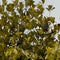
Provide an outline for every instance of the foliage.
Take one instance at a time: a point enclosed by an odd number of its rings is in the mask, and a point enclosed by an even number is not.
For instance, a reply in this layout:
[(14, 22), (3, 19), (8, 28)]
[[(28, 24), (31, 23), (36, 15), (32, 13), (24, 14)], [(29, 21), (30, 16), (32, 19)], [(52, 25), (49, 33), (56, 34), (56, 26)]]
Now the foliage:
[[(60, 40), (59, 42), (60, 38), (60, 34), (58, 34), (58, 41), (55, 37), (55, 36), (60, 30), (60, 24), (55, 24), (55, 17), (49, 16), (50, 17), (43, 16), (44, 11), (45, 9), (43, 5), (45, 2), (45, 0), (41, 0), (38, 4), (35, 4), (35, 1), (31, 0), (24, 0), (25, 2), (26, 3), (20, 2), (18, 1), (20, 0), (16, 0), (12, 2), (14, 3), (10, 3), (8, 4), (6, 0), (2, 0), (2, 5), (0, 5), (0, 16), (1, 14), (0, 23), (0, 60), (60, 60)], [(51, 5), (48, 5), (48, 6), (47, 10), (50, 11), (54, 9), (55, 8)], [(27, 28), (27, 30), (29, 31), (25, 32)]]

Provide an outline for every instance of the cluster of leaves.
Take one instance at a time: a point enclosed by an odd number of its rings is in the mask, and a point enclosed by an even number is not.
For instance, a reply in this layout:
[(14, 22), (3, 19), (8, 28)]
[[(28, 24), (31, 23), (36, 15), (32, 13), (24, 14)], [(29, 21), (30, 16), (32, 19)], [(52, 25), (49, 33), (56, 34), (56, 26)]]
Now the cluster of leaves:
[[(55, 17), (49, 16), (51, 17), (47, 17), (43, 16), (44, 10), (45, 10), (43, 6), (43, 5), (45, 2), (45, 0), (41, 0), (41, 2), (40, 2), (36, 5), (33, 0), (24, 0), (25, 2), (26, 3), (20, 2), (18, 1), (20, 0), (16, 0), (12, 2), (14, 3), (10, 3), (8, 4), (6, 0), (2, 0), (2, 5), (0, 5), (0, 16), (1, 14), (0, 23), (0, 60), (60, 60), (60, 51), (59, 40), (56, 39), (55, 36), (59, 31), (60, 29), (60, 24), (54, 24), (55, 22)], [(53, 5), (49, 5), (47, 9), (49, 11), (55, 9), (51, 6)], [(24, 33), (27, 28), (29, 31), (25, 33)], [(58, 39), (60, 39), (60, 35), (58, 35)], [(53, 28), (51, 26), (52, 24)]]

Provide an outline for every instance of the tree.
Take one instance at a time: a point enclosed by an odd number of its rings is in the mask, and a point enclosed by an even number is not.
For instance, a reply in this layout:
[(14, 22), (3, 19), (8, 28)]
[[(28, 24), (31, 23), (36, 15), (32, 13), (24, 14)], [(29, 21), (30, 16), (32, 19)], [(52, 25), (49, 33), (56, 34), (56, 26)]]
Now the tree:
[[(6, 0), (2, 0), (2, 5), (0, 5), (0, 13), (1, 17), (0, 22), (0, 59), (3, 60), (60, 60), (60, 41), (59, 43), (60, 38), (60, 34), (58, 34), (58, 41), (55, 37), (55, 35), (59, 32), (60, 28), (60, 24), (55, 24), (55, 17), (49, 16), (50, 17), (43, 16), (44, 11), (45, 9), (43, 5), (44, 5), (45, 1), (46, 0), (42, 0), (37, 4), (33, 3), (36, 1), (30, 0), (24, 0), (25, 2), (26, 3), (20, 2), (18, 1), (20, 0), (16, 0), (12, 2), (14, 3), (10, 3), (8, 4)], [(52, 5), (48, 5), (48, 7), (46, 8), (50, 13), (54, 8)], [(24, 31), (28, 30), (27, 31), (27, 32)]]

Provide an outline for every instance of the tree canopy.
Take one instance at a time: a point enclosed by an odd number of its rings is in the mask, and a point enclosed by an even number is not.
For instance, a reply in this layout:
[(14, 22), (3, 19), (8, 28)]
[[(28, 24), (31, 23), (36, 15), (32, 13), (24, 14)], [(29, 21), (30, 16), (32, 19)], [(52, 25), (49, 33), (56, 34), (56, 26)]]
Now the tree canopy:
[[(47, 8), (45, 8), (44, 7), (45, 0), (40, 0), (42, 1), (38, 2), (38, 5), (37, 3), (36, 5), (34, 0), (24, 0), (24, 2), (18, 0), (14, 0), (13, 3), (9, 3), (8, 5), (7, 0), (2, 0), (2, 5), (0, 5), (0, 60), (60, 60), (60, 33), (59, 35), (60, 28), (60, 24), (55, 24), (55, 17), (51, 16), (44, 16), (44, 13), (45, 9), (47, 9), (48, 12), (49, 10), (49, 14), (55, 7), (51, 6), (53, 5), (48, 5)], [(57, 38), (55, 37), (58, 36)]]

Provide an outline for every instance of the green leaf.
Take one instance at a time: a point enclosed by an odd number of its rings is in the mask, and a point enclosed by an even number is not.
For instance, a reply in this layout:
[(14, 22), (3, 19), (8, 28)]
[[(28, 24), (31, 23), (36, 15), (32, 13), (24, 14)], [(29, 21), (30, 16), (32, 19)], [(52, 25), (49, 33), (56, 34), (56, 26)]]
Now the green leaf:
[(21, 32), (16, 32), (15, 34), (18, 36), (19, 36), (23, 33)]
[(14, 0), (13, 2), (15, 7), (19, 6), (18, 5), (19, 0)]
[(60, 24), (55, 24), (54, 27), (55, 32), (56, 30), (59, 31), (60, 29)]
[(55, 17), (48, 17), (47, 20), (52, 22), (53, 24), (55, 21)]
[(2, 0), (3, 5), (6, 5), (7, 3), (7, 1), (6, 0)]
[(4, 9), (2, 5), (0, 5), (0, 13), (3, 13)]
[(19, 8), (21, 9), (25, 6), (24, 5), (21, 1), (19, 4)]
[(48, 5), (48, 8), (45, 8), (49, 11), (51, 11), (52, 10), (56, 8), (51, 5)]
[(60, 34), (58, 34), (58, 38), (60, 41)]
[(45, 33), (44, 32), (41, 28), (39, 31), (38, 29), (38, 32), (40, 35)]
[(45, 2), (45, 0), (42, 0), (43, 5)]
[(33, 5), (34, 1), (33, 0), (27, 1), (29, 0), (25, 0), (25, 2), (26, 6), (30, 6)]
[(10, 11), (14, 10), (14, 4), (10, 3), (11, 4), (8, 4), (6, 9), (8, 10), (6, 11)]
[(38, 3), (37, 7), (38, 7), (39, 10), (38, 10), (41, 15), (44, 11), (44, 9), (41, 3)]

